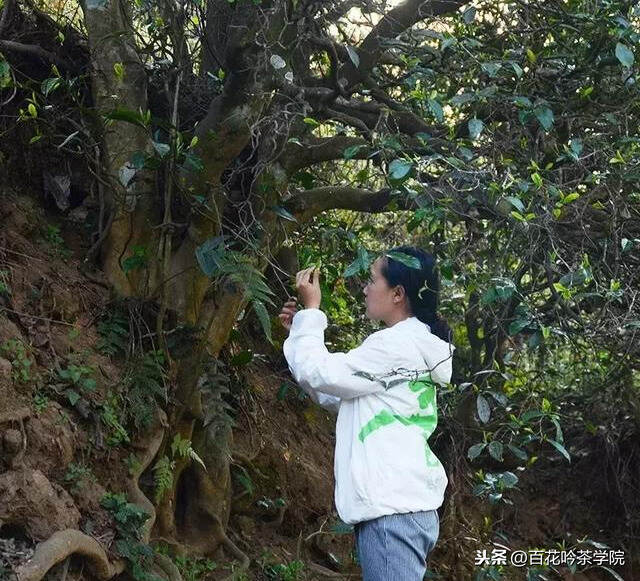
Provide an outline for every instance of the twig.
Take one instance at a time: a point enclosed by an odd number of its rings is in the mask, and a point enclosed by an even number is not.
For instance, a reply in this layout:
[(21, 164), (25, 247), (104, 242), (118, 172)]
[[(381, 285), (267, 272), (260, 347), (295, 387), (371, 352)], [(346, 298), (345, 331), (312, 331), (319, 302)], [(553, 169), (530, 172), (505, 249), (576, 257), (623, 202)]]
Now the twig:
[(74, 326), (74, 324), (63, 321), (42, 317), (14, 310), (7, 307), (0, 307), (0, 312), (3, 310), (19, 315), (45, 321), (72, 327)]

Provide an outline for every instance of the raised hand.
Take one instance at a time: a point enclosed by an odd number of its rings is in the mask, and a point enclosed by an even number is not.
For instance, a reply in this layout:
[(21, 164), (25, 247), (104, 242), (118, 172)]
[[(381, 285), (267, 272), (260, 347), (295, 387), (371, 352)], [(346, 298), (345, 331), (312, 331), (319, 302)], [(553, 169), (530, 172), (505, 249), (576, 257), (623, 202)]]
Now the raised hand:
[(296, 286), (301, 301), (306, 308), (319, 308), (321, 303), (321, 291), (319, 283), (319, 279), (320, 271), (318, 267), (315, 266), (299, 271), (296, 276)]

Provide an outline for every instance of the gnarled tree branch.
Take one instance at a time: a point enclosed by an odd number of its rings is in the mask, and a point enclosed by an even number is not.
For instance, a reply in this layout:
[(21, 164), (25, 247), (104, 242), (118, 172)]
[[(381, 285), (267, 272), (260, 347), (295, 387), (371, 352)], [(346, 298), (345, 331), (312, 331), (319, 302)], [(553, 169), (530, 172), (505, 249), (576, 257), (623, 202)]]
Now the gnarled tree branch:
[(357, 68), (351, 60), (346, 61), (338, 77), (345, 78), (347, 87), (353, 87), (365, 79), (378, 61), (384, 51), (383, 44), (385, 40), (394, 38), (416, 23), (429, 17), (450, 13), (456, 10), (461, 6), (465, 4), (467, 0), (407, 0), (387, 13), (383, 17), (368, 35), (357, 50), (359, 57), (359, 62)]
[(295, 193), (286, 203), (287, 208), (297, 217), (300, 222), (305, 222), (321, 212), (331, 209), (346, 209), (372, 213), (382, 212), (394, 198), (402, 209), (410, 209), (416, 207), (414, 203), (393, 195), (393, 190), (385, 189), (374, 191), (346, 186), (326, 186)]

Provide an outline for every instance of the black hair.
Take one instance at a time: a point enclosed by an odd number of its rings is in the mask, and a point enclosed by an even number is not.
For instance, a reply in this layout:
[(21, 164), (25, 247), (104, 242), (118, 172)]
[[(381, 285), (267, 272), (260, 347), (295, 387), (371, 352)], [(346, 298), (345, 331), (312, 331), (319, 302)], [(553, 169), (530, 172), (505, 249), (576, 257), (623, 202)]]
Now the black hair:
[(421, 268), (414, 268), (384, 253), (384, 259), (381, 264), (381, 272), (390, 287), (401, 285), (405, 290), (412, 315), (430, 326), (431, 333), (448, 342), (452, 342), (452, 332), (446, 320), (438, 314), (439, 294), (439, 281), (435, 256), (419, 248), (411, 246), (402, 246), (391, 249), (388, 253), (397, 253), (411, 256), (419, 260)]

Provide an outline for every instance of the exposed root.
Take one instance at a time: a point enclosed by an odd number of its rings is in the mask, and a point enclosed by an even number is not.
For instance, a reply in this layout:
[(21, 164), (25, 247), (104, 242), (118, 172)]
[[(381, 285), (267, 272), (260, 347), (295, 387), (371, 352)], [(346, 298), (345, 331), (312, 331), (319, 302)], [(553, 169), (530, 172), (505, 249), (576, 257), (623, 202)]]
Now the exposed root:
[(306, 566), (311, 570), (317, 574), (330, 578), (345, 578), (350, 577), (350, 575), (337, 572), (329, 569), (312, 561), (307, 561)]
[(151, 532), (156, 519), (156, 510), (153, 504), (140, 489), (138, 482), (141, 475), (154, 459), (162, 443), (167, 425), (167, 417), (164, 411), (157, 407), (156, 421), (153, 429), (150, 434), (137, 443), (136, 447), (144, 451), (142, 457), (138, 459), (136, 470), (132, 472), (131, 476), (127, 482), (127, 492), (129, 501), (137, 505), (150, 515), (144, 525), (142, 537), (142, 542), (148, 544)]
[(250, 564), (250, 560), (248, 556), (232, 542), (226, 534), (227, 533), (222, 532), (220, 541), (225, 550), (234, 558), (240, 562), (239, 568), (234, 571), (231, 575), (224, 578), (223, 581), (233, 581), (239, 573), (247, 570)]
[(48, 540), (38, 544), (32, 558), (17, 568), (16, 573), (18, 581), (40, 581), (52, 567), (74, 553), (78, 553), (87, 558), (90, 569), (95, 577), (102, 581), (106, 581), (115, 575), (121, 573), (125, 567), (124, 560), (119, 560), (110, 564), (105, 551), (97, 541), (79, 530), (71, 529), (55, 532)]
[(156, 553), (154, 557), (154, 561), (157, 566), (162, 570), (169, 581), (182, 581), (181, 575), (178, 569), (171, 559), (165, 555)]
[[(38, 581), (44, 577), (50, 568), (75, 553), (85, 556), (88, 560), (91, 571), (100, 581), (105, 581), (125, 570), (126, 563), (122, 558), (110, 564), (104, 549), (95, 539), (76, 529), (67, 529), (53, 533), (46, 541), (38, 545), (32, 558), (17, 568), (16, 572), (18, 581)], [(158, 408), (154, 429), (136, 446), (144, 451), (127, 483), (127, 493), (130, 501), (144, 510), (150, 517), (145, 523), (141, 541), (145, 544), (149, 542), (150, 533), (155, 520), (155, 509), (152, 503), (140, 490), (138, 482), (140, 476), (153, 460), (157, 453), (163, 440), (167, 424), (165, 412)], [(170, 581), (181, 581), (180, 573), (170, 560), (161, 555), (156, 555), (154, 561), (160, 573)], [(14, 413), (10, 420), (22, 419)]]

